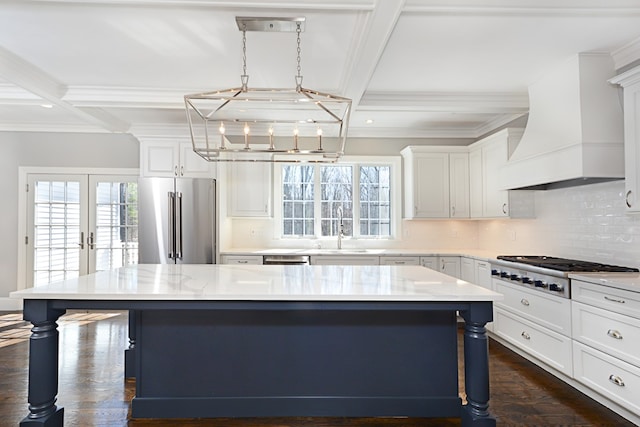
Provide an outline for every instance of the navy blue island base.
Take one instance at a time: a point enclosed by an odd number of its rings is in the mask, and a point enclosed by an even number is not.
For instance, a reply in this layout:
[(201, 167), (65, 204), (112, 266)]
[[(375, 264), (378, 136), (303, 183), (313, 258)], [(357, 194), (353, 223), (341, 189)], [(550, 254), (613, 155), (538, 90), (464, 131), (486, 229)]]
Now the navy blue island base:
[[(425, 417), (461, 417), (463, 426), (495, 426), (495, 420), (488, 411), (489, 392), (488, 349), (485, 324), (493, 319), (491, 301), (465, 302), (337, 301), (180, 301), (24, 299), (24, 318), (33, 323), (29, 360), (29, 413), (20, 426), (63, 426), (63, 408), (56, 405), (58, 389), (58, 334), (56, 321), (67, 309), (130, 310), (130, 325), (135, 334), (135, 347), (127, 350), (127, 372), (135, 372), (136, 392), (132, 405), (132, 418), (193, 418), (317, 416), (359, 417), (394, 416)], [(464, 357), (466, 404), (459, 398), (456, 311), (465, 319)]]

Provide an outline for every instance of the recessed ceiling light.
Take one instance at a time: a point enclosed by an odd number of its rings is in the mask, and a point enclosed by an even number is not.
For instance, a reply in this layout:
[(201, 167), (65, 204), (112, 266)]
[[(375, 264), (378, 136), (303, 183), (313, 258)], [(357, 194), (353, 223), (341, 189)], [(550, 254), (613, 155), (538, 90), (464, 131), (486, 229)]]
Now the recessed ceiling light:
[(373, 124), (374, 120), (372, 119), (368, 119), (364, 122), (367, 124)]
[(41, 107), (50, 109), (53, 108), (53, 104), (41, 104)]

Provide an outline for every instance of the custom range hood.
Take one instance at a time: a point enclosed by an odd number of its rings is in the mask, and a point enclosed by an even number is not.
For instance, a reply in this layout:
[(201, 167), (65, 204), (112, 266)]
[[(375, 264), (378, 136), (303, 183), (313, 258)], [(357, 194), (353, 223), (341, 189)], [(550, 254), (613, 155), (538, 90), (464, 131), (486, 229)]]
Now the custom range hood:
[(609, 54), (582, 53), (570, 58), (529, 88), (530, 109), (528, 122), (522, 138), (513, 151), (506, 165), (501, 171), (501, 181), (506, 189), (550, 189), (624, 178), (623, 114), (617, 87), (607, 82), (615, 74), (613, 61)]

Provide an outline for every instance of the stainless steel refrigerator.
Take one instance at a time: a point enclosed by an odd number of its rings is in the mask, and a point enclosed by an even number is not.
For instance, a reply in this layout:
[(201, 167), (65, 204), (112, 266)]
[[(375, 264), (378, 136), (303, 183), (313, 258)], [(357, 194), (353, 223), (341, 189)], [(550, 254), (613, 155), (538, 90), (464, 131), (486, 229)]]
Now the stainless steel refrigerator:
[(217, 257), (217, 242), (216, 181), (212, 179), (164, 178), (140, 178), (138, 182), (138, 203), (139, 263), (152, 264), (170, 264), (174, 263), (197, 264), (215, 264)]

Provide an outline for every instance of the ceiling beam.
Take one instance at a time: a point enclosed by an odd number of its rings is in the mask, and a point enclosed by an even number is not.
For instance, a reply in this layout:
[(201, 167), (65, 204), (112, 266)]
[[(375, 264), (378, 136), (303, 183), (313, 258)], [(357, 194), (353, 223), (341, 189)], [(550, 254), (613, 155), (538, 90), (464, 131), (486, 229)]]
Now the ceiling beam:
[(111, 132), (126, 132), (130, 125), (116, 118), (101, 110), (89, 110), (78, 108), (63, 99), (67, 91), (67, 87), (62, 83), (30, 63), (6, 49), (0, 46), (0, 77), (13, 84), (41, 98), (45, 101), (63, 109), (74, 115), (83, 121)]
[(342, 93), (348, 98), (352, 99), (353, 107), (357, 108), (361, 99), (364, 94), (391, 35), (396, 25), (405, 4), (405, 0), (378, 0), (373, 11), (366, 15), (366, 21), (360, 33), (360, 38), (352, 44), (349, 57), (352, 61), (345, 69), (349, 70), (344, 80)]

